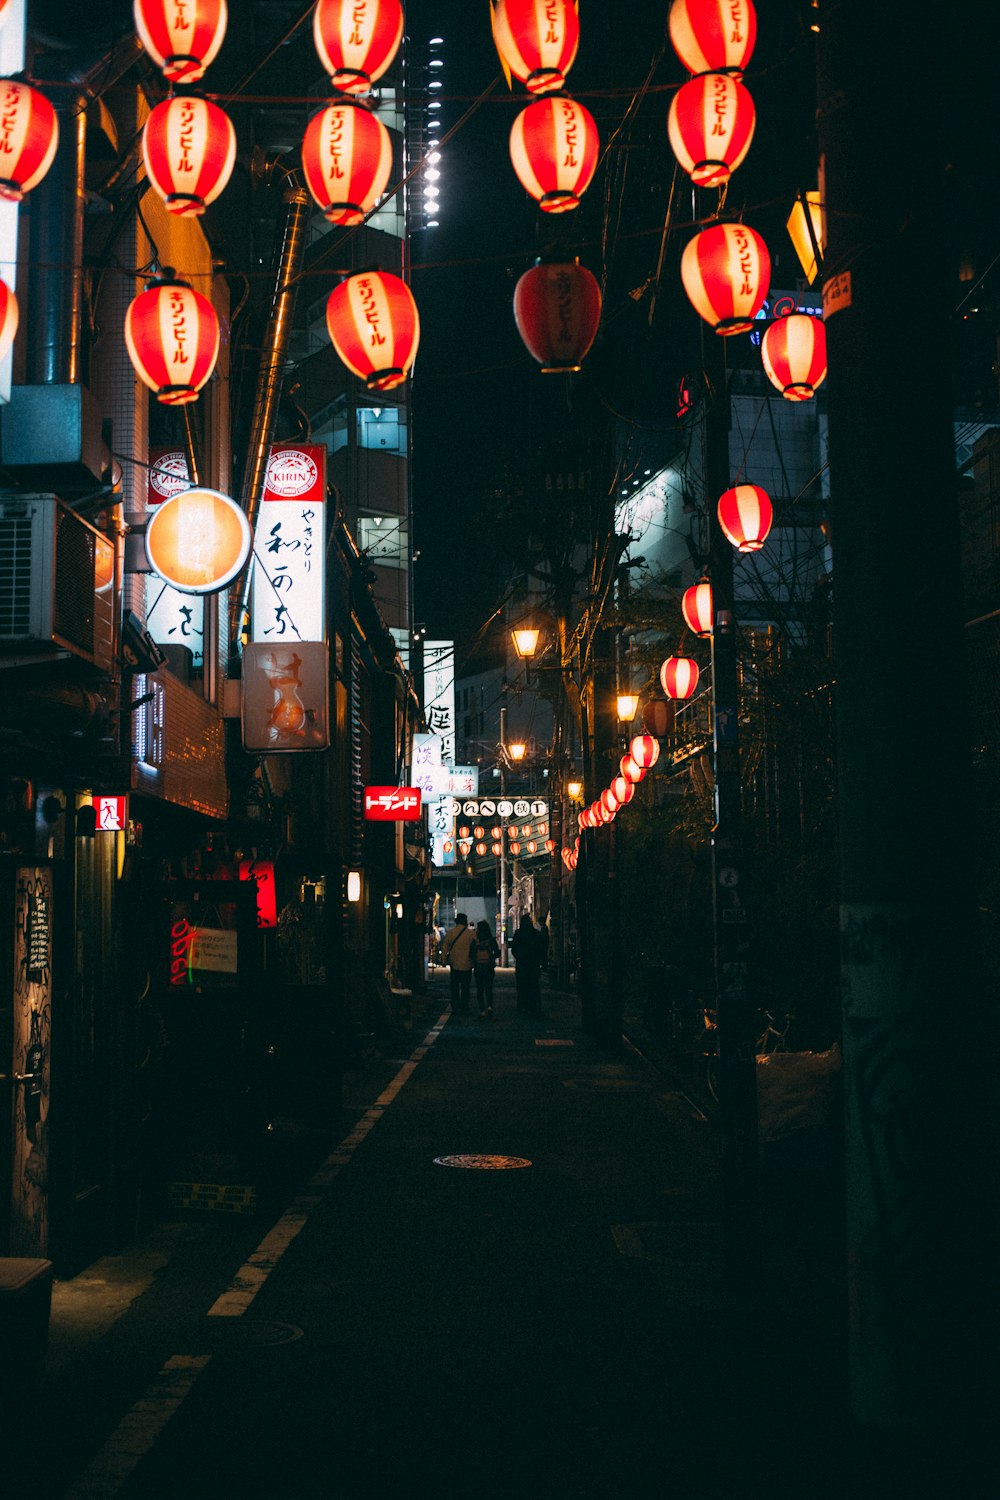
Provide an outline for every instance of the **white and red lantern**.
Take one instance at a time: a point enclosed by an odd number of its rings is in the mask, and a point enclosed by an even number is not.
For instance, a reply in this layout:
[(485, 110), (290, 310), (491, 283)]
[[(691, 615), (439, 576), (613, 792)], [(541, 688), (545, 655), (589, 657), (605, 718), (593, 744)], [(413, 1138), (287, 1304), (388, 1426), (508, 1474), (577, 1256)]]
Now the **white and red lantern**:
[(550, 837), (545, 840), (545, 851), (551, 854), (555, 849), (555, 841)]
[(614, 817), (621, 805), (613, 790), (609, 787), (602, 791), (600, 801), (605, 811), (610, 817)]
[(165, 277), (134, 298), (125, 313), (125, 338), (129, 356), (136, 373), (164, 405), (183, 404), (194, 400), (213, 372), (220, 347), (220, 330), (218, 317), (210, 301), (184, 282)]
[(742, 484), (725, 491), (718, 501), (717, 513), (720, 526), (732, 545), (742, 552), (750, 552), (762, 548), (773, 523), (773, 507), (767, 492), (758, 485)]
[(382, 195), (388, 182), (392, 165), (392, 146), (388, 130), (364, 104), (351, 100), (331, 104), (313, 116), (307, 124), (302, 147), (302, 159), (306, 185), (328, 221), (340, 225), (360, 224)]
[(711, 635), (713, 627), (713, 599), (711, 585), (708, 581), (703, 580), (685, 590), (681, 600), (682, 615), (688, 627), (699, 637), (706, 637)]
[(642, 714), (643, 723), (648, 733), (659, 740), (673, 732), (675, 721), (675, 710), (672, 702), (664, 699), (650, 699), (643, 705)]
[(763, 336), (761, 348), (763, 367), (770, 381), (788, 400), (803, 401), (812, 399), (827, 373), (827, 359), (825, 326), (820, 319), (801, 313), (793, 313), (772, 323)]
[(564, 94), (532, 102), (515, 119), (510, 136), (511, 161), (521, 184), (543, 211), (557, 213), (575, 209), (594, 176), (599, 154), (599, 138), (596, 123), (588, 110)]
[(169, 212), (183, 216), (201, 216), (207, 205), (216, 199), (228, 183), (235, 163), (236, 139), (234, 127), (225, 112), (214, 103), (197, 97), (177, 96), (163, 101), (152, 110), (143, 129), (142, 154), (149, 181)]
[(696, 691), (700, 673), (697, 663), (691, 658), (680, 656), (671, 656), (662, 663), (660, 671), (660, 683), (668, 697), (677, 700), (689, 699)]
[(372, 390), (389, 390), (403, 383), (414, 361), (419, 341), (419, 318), (415, 302), (408, 286), (398, 277), (390, 273), (375, 271), (351, 275), (332, 291), (327, 301), (326, 318), (329, 335), (337, 353), (345, 365)]
[(765, 242), (753, 229), (739, 222), (713, 225), (697, 234), (686, 246), (681, 259), (681, 277), (687, 295), (698, 314), (722, 336), (748, 331), (763, 304), (769, 289), (771, 262)]
[(629, 780), (624, 775), (620, 774), (611, 781), (610, 790), (620, 805), (626, 805), (634, 798), (636, 790), (636, 784)]
[(146, 51), (163, 72), (165, 78), (172, 83), (187, 84), (200, 79), (219, 51), (226, 32), (227, 18), (226, 0), (134, 0), (134, 19), (139, 38)]
[(579, 20), (576, 0), (497, 0), (492, 12), (493, 37), (499, 56), (511, 75), (524, 85), (530, 93), (542, 94), (560, 90), (577, 53), (579, 41)]
[(678, 57), (689, 72), (696, 75), (711, 71), (728, 72), (740, 75), (750, 59), (756, 40), (757, 23), (753, 0), (674, 0), (669, 15), (669, 31), (671, 42)]
[(638, 765), (631, 754), (627, 753), (620, 760), (620, 773), (627, 780), (637, 785), (647, 774), (646, 768)]
[(629, 753), (637, 766), (645, 771), (654, 766), (659, 756), (660, 748), (658, 741), (650, 735), (640, 735), (632, 739), (629, 749)]
[(14, 293), (3, 280), (0, 280), (0, 359), (6, 354), (16, 335), (19, 317), (18, 303)]
[(46, 96), (27, 85), (5, 78), (0, 85), (0, 199), (17, 202), (41, 181), (51, 165), (58, 145), (59, 129), (55, 110)]
[(696, 185), (707, 188), (723, 186), (745, 158), (753, 138), (755, 126), (755, 108), (749, 92), (740, 82), (723, 73), (710, 73), (688, 81), (674, 96), (668, 116), (668, 134), (671, 146), (680, 165)]
[(514, 314), (519, 333), (529, 351), (542, 367), (542, 373), (577, 372), (595, 337), (601, 316), (601, 296), (598, 284), (591, 272), (574, 262), (538, 263), (518, 279), (514, 295)]
[(317, 54), (335, 89), (350, 94), (367, 92), (373, 84), (391, 65), (402, 39), (404, 18), (400, 0), (318, 0), (313, 13), (313, 35)]

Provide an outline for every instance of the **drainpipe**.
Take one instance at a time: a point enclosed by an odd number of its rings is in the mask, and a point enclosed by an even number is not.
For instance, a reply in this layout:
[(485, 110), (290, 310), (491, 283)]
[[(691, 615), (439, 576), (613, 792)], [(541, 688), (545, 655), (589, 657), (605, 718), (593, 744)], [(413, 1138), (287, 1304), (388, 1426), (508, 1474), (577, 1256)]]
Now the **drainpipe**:
[[(311, 199), (307, 191), (289, 173), (288, 184), (283, 194), (285, 213), (277, 250), (274, 291), (263, 345), (240, 494), (240, 501), (253, 533), (263, 494), (269, 453), (273, 438), (282, 384), (283, 369), (289, 345), (297, 286), (296, 278), (302, 264)], [(230, 639), (235, 643), (239, 637), (240, 627), (248, 606), (252, 574), (252, 552), (238, 589), (231, 594)]]

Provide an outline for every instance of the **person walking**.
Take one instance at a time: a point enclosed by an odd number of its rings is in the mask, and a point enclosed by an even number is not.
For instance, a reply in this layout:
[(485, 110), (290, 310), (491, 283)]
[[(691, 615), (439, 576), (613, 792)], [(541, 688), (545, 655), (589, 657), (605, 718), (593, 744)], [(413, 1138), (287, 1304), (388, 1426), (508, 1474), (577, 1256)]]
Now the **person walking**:
[(476, 943), (474, 951), (476, 991), (480, 1017), (493, 1020), (493, 989), (495, 968), (500, 956), (499, 947), (487, 921), (481, 919), (476, 926)]
[(471, 985), (476, 941), (476, 933), (468, 926), (468, 916), (464, 913), (457, 913), (454, 926), (447, 932), (442, 947), (442, 960), (450, 965), (450, 993), (451, 1009), (453, 1013), (468, 1013), (470, 1006)]
[(545, 946), (543, 934), (534, 927), (530, 915), (525, 912), (510, 944), (515, 959), (517, 1006), (518, 1013), (537, 1016), (541, 1014), (540, 993), (540, 972)]

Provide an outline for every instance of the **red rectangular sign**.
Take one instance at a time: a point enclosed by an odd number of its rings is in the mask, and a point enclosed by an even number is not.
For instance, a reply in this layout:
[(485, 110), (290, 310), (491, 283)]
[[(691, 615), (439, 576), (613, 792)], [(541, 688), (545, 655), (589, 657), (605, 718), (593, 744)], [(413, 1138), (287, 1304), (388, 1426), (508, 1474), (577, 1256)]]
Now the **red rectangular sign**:
[(410, 821), (418, 819), (421, 813), (421, 789), (412, 787), (395, 787), (373, 786), (364, 788), (364, 815), (367, 820), (380, 821)]
[(128, 821), (128, 796), (105, 795), (99, 794), (92, 797), (95, 811), (95, 828), (97, 832), (106, 831), (126, 831)]
[(253, 881), (256, 885), (257, 913), (257, 928), (274, 928), (277, 924), (276, 890), (274, 862), (265, 860), (242, 860), (239, 865), (239, 879)]

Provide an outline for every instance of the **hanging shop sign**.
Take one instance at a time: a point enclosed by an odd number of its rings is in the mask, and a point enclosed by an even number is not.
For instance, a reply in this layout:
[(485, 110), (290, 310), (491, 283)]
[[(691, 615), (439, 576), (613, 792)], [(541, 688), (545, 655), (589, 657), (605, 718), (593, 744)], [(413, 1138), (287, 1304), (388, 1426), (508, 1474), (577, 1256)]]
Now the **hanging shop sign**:
[(325, 513), (327, 449), (323, 444), (280, 445), (271, 449), (262, 499), (255, 528), (251, 636), (252, 641), (296, 641), (323, 642), (325, 632)]
[(292, 642), (285, 644), (249, 643), (244, 650), (242, 685), (242, 724), (244, 749), (262, 752), (310, 751), (329, 747), (329, 653), (323, 642)]
[(276, 928), (277, 922), (276, 884), (274, 862), (265, 860), (242, 860), (239, 864), (239, 880), (252, 881), (256, 887), (256, 924), (258, 929)]
[(456, 821), (488, 820), (492, 818), (526, 820), (533, 822), (549, 820), (549, 805), (547, 797), (514, 797), (461, 799), (453, 798), (450, 806), (451, 814)]
[(364, 789), (364, 817), (370, 821), (413, 821), (419, 819), (421, 812), (421, 790), (416, 787), (399, 787), (371, 786)]
[(181, 449), (162, 447), (149, 449), (149, 467), (147, 471), (147, 483), (146, 506), (150, 508), (158, 506), (175, 495), (191, 487), (191, 483), (186, 454)]
[(123, 832), (127, 830), (128, 822), (128, 795), (115, 795), (95, 794), (92, 799), (95, 813), (95, 828), (97, 832)]
[(147, 560), (155, 573), (168, 584), (184, 593), (202, 595), (220, 591), (239, 574), (250, 552), (251, 534), (245, 513), (233, 500), (217, 491), (198, 487), (187, 490), (166, 501), (153, 512), (147, 525), (145, 544)]
[(454, 763), (456, 724), (455, 693), (455, 646), (453, 641), (434, 641), (424, 642), (424, 695), (425, 713), (428, 729), (441, 742), (441, 763), (448, 764)]

